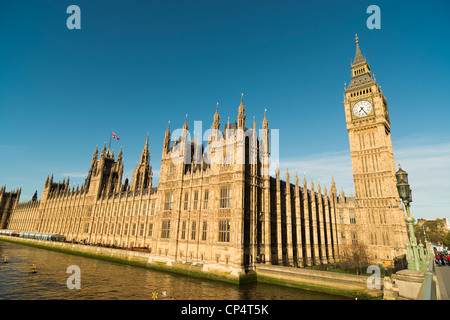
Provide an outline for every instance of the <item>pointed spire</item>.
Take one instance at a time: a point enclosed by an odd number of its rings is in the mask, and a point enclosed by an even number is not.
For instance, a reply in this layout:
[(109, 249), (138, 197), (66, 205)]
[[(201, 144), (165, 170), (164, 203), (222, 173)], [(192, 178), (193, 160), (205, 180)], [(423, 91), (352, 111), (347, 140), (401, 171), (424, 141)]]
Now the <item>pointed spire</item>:
[(117, 158), (117, 162), (118, 160), (120, 162), (122, 159), (122, 146), (121, 147)]
[(214, 115), (212, 128), (218, 130), (220, 129), (220, 117), (218, 111), (219, 102), (217, 102), (216, 111)]
[(243, 93), (241, 93), (241, 100), (238, 111), (240, 112), (238, 113), (243, 113), (245, 112), (245, 108), (243, 102)]
[(106, 142), (104, 142), (104, 145), (101, 152), (101, 156), (104, 156), (106, 153)]
[(263, 129), (268, 129), (268, 122), (266, 113), (267, 109), (265, 109), (263, 123), (262, 122)]
[(170, 148), (170, 120), (168, 123), (167, 129), (165, 133), (164, 143), (163, 148), (163, 152), (168, 152)]
[(252, 126), (253, 130), (256, 130), (255, 118), (253, 115), (253, 122)]
[(140, 159), (140, 164), (148, 164), (150, 159), (148, 147), (148, 142), (149, 134), (147, 134), (146, 140), (143, 151), (142, 151)]
[(238, 110), (238, 128), (240, 129), (244, 129), (245, 127), (245, 118), (246, 120), (245, 112), (245, 108), (243, 102), (243, 93), (241, 93), (241, 101)]
[(167, 136), (165, 137), (170, 136), (170, 119), (168, 122), (168, 124), (165, 134)]
[(356, 50), (355, 56), (353, 61), (353, 65), (360, 64), (358, 63), (364, 62), (366, 61), (361, 52), (359, 45), (359, 39), (357, 35), (358, 34), (355, 34)]
[(187, 120), (187, 116), (188, 116), (186, 113), (185, 121), (183, 127), (183, 129), (188, 130)]

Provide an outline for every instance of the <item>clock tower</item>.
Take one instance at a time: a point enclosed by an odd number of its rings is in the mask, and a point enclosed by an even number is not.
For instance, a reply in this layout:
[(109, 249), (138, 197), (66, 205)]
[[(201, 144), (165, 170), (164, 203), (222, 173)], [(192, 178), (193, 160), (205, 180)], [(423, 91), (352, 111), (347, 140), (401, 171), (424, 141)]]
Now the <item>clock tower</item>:
[(356, 35), (356, 51), (354, 59), (351, 65), (351, 82), (345, 90), (344, 99), (346, 122), (349, 138), (355, 192), (356, 208), (356, 219), (358, 226), (358, 240), (364, 243), (376, 258), (389, 260), (403, 252), (404, 246), (407, 240), (403, 208), (396, 188), (395, 165), (391, 137), (391, 129), (387, 101), (381, 89), (377, 83), (365, 58), (362, 54), (359, 45), (358, 37)]

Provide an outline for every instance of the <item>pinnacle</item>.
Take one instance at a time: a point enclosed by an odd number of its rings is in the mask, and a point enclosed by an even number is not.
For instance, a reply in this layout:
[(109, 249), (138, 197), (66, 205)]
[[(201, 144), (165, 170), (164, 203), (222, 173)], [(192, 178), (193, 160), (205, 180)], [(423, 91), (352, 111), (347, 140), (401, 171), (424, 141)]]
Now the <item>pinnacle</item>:
[(366, 62), (366, 61), (361, 52), (359, 45), (359, 43), (357, 35), (356, 36), (356, 51), (355, 56), (353, 61), (353, 65), (354, 65), (358, 64), (362, 62)]

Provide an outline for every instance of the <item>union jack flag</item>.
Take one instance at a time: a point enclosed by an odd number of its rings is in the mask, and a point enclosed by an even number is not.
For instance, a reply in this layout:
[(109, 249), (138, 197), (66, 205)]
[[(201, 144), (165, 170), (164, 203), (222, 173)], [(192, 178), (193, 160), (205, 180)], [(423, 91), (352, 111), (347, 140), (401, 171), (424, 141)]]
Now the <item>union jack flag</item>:
[(118, 140), (120, 140), (118, 136), (113, 132), (112, 133), (112, 137)]

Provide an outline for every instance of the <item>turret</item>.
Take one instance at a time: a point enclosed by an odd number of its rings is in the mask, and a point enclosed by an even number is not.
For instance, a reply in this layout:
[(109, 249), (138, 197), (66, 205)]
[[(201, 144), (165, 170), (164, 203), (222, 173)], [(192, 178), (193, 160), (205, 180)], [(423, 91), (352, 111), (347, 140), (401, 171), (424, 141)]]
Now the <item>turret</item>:
[(163, 155), (169, 152), (170, 148), (170, 134), (171, 136), (170, 129), (170, 121), (169, 121), (165, 135), (163, 147)]
[(149, 136), (148, 133), (144, 147), (144, 148), (141, 154), (139, 163), (136, 167), (133, 173), (132, 182), (132, 190), (151, 188), (152, 182), (151, 170), (150, 161), (150, 155), (148, 146)]
[(268, 129), (268, 122), (266, 114), (267, 109), (265, 109), (263, 122), (262, 123), (262, 128), (264, 129)]
[(341, 192), (339, 200), (339, 203), (345, 203), (345, 193), (342, 187), (341, 188)]
[(121, 146), (119, 153), (118, 154), (117, 161), (121, 163), (122, 163), (122, 148)]
[(36, 190), (33, 196), (31, 201), (36, 202), (37, 200), (37, 190)]
[(335, 181), (334, 182), (334, 178), (332, 175), (331, 187), (330, 192), (330, 196), (337, 197), (337, 193)]
[(216, 111), (214, 115), (213, 123), (212, 128), (212, 129), (219, 130), (220, 130), (220, 117), (218, 112), (218, 108), (219, 102), (217, 102)]
[[(93, 154), (91, 161), (91, 163), (88, 174), (85, 180), (85, 185), (86, 189), (89, 189), (90, 184), (92, 177), (95, 173), (97, 165), (98, 157), (98, 145), (97, 145)], [(105, 149), (106, 147), (106, 142), (104, 147)]]
[(100, 156), (101, 159), (106, 157), (106, 142), (104, 142), (104, 147), (103, 145), (102, 150)]
[(237, 128), (240, 129), (244, 130), (245, 128), (245, 122), (246, 118), (245, 113), (245, 108), (243, 102), (243, 93), (241, 96), (241, 102), (238, 109), (238, 119)]
[[(92, 162), (96, 161), (97, 159), (98, 161), (98, 145), (97, 145), (94, 152), (92, 159)], [(105, 147), (103, 148), (106, 148), (106, 144), (105, 142)]]

